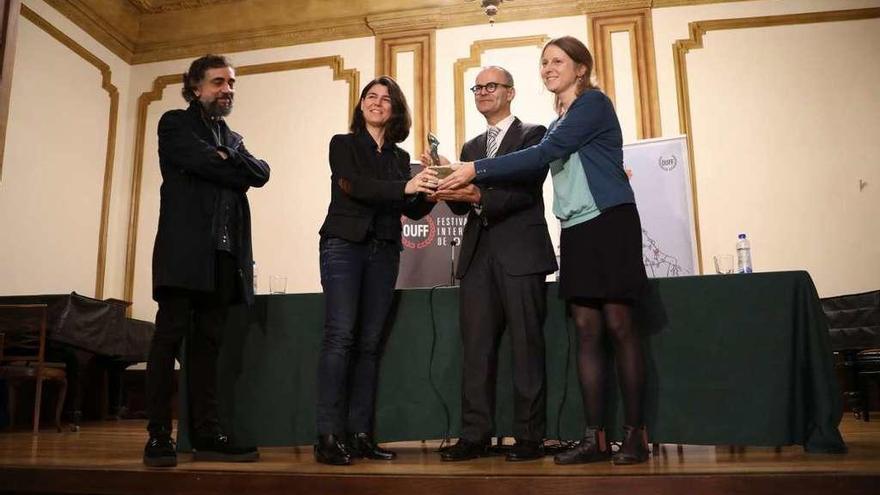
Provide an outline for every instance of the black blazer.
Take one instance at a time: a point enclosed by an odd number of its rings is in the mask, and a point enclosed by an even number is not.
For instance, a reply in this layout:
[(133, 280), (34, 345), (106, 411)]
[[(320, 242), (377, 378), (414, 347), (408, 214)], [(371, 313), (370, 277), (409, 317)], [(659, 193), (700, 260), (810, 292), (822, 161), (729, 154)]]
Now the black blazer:
[[(174, 110), (167, 112), (161, 117), (158, 128), (158, 151), (162, 178), (159, 221), (153, 252), (153, 298), (157, 299), (162, 289), (171, 287), (211, 292), (215, 286), (215, 262), (216, 244), (214, 229), (221, 189), (230, 190), (237, 194), (241, 206), (240, 245), (235, 247), (244, 301), (253, 301), (253, 276), (250, 213), (246, 193), (249, 187), (261, 187), (269, 180), (270, 168), (267, 163), (252, 156), (244, 146), (242, 136), (230, 130), (222, 119), (219, 124), (221, 144), (204, 122), (198, 102), (193, 102), (187, 110)], [(229, 157), (225, 160), (216, 152), (221, 148)]]
[[(336, 135), (331, 139), (329, 147), (329, 159), (331, 171), (331, 199), (325, 220), (320, 229), (320, 235), (336, 237), (354, 242), (362, 242), (366, 237), (376, 215), (390, 216), (388, 224), (394, 229), (393, 238), (400, 242), (401, 227), (400, 214), (416, 220), (429, 213), (435, 204), (425, 200), (423, 194), (408, 196), (404, 193), (406, 182), (411, 178), (409, 153), (392, 144), (384, 152), (394, 153), (393, 170), (387, 171), (375, 170), (365, 153), (369, 152), (356, 141), (364, 136), (349, 133)], [(352, 185), (348, 194), (340, 187), (339, 180), (345, 178)]]
[[(556, 271), (557, 265), (544, 214), (542, 186), (546, 172), (533, 181), (525, 183), (481, 185), (481, 212), (478, 216), (470, 203), (449, 202), (450, 210), (459, 215), (467, 213), (468, 217), (463, 237), (456, 277), (463, 278), (466, 274), (478, 242), (489, 242), (495, 256), (509, 275), (547, 274)], [(529, 147), (540, 142), (546, 131), (544, 126), (523, 123), (516, 117), (500, 144), (496, 155), (501, 155)], [(460, 161), (472, 161), (486, 157), (486, 134), (485, 132), (463, 144)]]

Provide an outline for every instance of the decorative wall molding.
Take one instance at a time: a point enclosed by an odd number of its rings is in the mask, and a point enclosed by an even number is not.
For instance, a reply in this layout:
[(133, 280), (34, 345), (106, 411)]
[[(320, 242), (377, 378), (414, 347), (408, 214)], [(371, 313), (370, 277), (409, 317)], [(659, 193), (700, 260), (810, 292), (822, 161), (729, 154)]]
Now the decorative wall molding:
[(99, 299), (103, 298), (107, 245), (110, 199), (112, 187), (118, 114), (119, 96), (117, 88), (111, 82), (112, 75), (109, 65), (80, 45), (25, 5), (21, 5), (21, 15), (99, 70), (102, 77), (102, 88), (107, 92), (110, 99), (110, 106), (108, 120), (108, 129), (104, 172), (96, 269), (95, 298)]
[(8, 115), (10, 102), (11, 88), (14, 67), (18, 20), (21, 6), (20, 0), (10, 0), (0, 5), (0, 183), (2, 183), (2, 171)]
[(541, 48), (551, 39), (545, 35), (532, 35), (519, 37), (479, 40), (471, 44), (469, 57), (461, 58), (454, 63), (453, 72), (455, 116), (455, 151), (460, 150), (465, 142), (464, 115), (465, 88), (464, 75), (468, 69), (480, 67), (482, 55), (486, 50), (533, 46)]
[(630, 54), (632, 66), (634, 97), (636, 113), (637, 137), (643, 139), (661, 136), (659, 103), (650, 8), (633, 10), (598, 13), (589, 16), (589, 32), (593, 53), (598, 84), (611, 100), (615, 102), (614, 69), (613, 65), (611, 35), (618, 32), (628, 32), (630, 41)]
[[(165, 88), (170, 85), (181, 83), (181, 74), (172, 74), (156, 77), (150, 90), (139, 95), (136, 124), (134, 158), (130, 197), (130, 207), (125, 265), (124, 296), (125, 301), (133, 301), (133, 297), (137, 248), (140, 196), (143, 171), (144, 147), (146, 136), (146, 125), (148, 110), (151, 103), (162, 99)], [(343, 80), (348, 84), (349, 104), (348, 115), (351, 115), (358, 102), (359, 94), (359, 72), (355, 69), (345, 69), (342, 56), (326, 56), (322, 57), (267, 63), (236, 67), (236, 76), (243, 76), (314, 68), (329, 67), (333, 72), (333, 80)], [(126, 312), (131, 313), (130, 305)]]
[(414, 150), (413, 159), (418, 159), (422, 152), (428, 130), (436, 132), (436, 126), (434, 65), (435, 65), (434, 31), (412, 31), (376, 36), (376, 76), (387, 74), (397, 79), (399, 75), (397, 68), (397, 54), (413, 52), (414, 60), (414, 72), (413, 76), (415, 93), (411, 106), (413, 121), (412, 131)]
[(675, 41), (673, 51), (680, 129), (681, 133), (686, 135), (689, 157), (698, 265), (701, 274), (703, 269), (700, 231), (699, 206), (696, 183), (696, 166), (694, 158), (694, 145), (689, 92), (687, 62), (686, 55), (692, 50), (703, 48), (703, 38), (706, 33), (714, 31), (781, 26), (869, 19), (880, 17), (880, 8), (868, 8), (864, 9), (843, 10), (784, 15), (695, 21), (689, 24), (690, 38)]

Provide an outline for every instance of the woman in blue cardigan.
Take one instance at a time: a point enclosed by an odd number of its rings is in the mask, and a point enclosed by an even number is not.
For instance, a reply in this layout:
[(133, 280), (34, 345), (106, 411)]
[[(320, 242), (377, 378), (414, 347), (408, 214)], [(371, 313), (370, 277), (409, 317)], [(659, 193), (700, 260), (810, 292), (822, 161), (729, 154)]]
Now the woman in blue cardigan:
[[(518, 152), (459, 165), (454, 173), (440, 183), (440, 189), (455, 189), (471, 182), (488, 183), (528, 180), (550, 168), (554, 189), (554, 213), (561, 221), (559, 294), (567, 302), (578, 332), (578, 369), (587, 424), (583, 440), (574, 449), (558, 454), (554, 459), (557, 464), (584, 463), (612, 459), (615, 464), (631, 464), (647, 461), (648, 453), (643, 414), (645, 367), (641, 339), (632, 322), (632, 307), (647, 282), (641, 251), (641, 225), (632, 189), (623, 166), (622, 133), (611, 100), (590, 82), (593, 60), (586, 46), (575, 38), (567, 36), (552, 40), (543, 48), (540, 71), (545, 87), (556, 95), (555, 106), (559, 115), (539, 144)], [(604, 387), (608, 357), (604, 343), (606, 333), (612, 340), (625, 410), (624, 440), (620, 450), (612, 458), (604, 433), (606, 402)]]

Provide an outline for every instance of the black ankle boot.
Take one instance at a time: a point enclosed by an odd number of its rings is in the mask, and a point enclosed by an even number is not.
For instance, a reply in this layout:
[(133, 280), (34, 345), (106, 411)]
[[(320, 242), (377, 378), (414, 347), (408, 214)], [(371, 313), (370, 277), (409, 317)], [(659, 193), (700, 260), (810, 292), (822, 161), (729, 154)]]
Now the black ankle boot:
[(646, 462), (649, 456), (649, 452), (647, 444), (647, 434), (644, 426), (638, 427), (624, 425), (624, 438), (620, 449), (613, 457), (613, 463), (616, 465), (626, 465)]
[(316, 443), (314, 446), (314, 456), (316, 461), (320, 463), (332, 465), (351, 465), (351, 457), (341, 437), (333, 434), (328, 435), (319, 435)]
[(153, 467), (173, 467), (177, 465), (176, 447), (174, 442), (171, 438), (170, 432), (164, 430), (156, 433), (151, 433), (149, 439), (144, 448), (143, 462), (146, 466)]
[(371, 435), (367, 433), (354, 433), (349, 436), (348, 448), (352, 457), (361, 458), (365, 458), (377, 460), (392, 460), (396, 458), (396, 453), (392, 451), (382, 448), (374, 442)]
[(604, 428), (600, 427), (587, 427), (585, 431), (584, 437), (574, 448), (558, 454), (554, 456), (554, 463), (562, 465), (587, 463), (605, 461), (611, 458), (610, 450), (606, 441)]

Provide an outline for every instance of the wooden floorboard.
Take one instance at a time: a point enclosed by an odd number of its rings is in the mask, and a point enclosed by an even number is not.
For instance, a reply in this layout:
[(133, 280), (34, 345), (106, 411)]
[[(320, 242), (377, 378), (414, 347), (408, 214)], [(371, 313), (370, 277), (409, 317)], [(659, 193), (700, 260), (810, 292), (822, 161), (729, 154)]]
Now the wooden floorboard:
[(846, 455), (807, 454), (798, 446), (775, 449), (751, 447), (734, 449), (722, 446), (686, 446), (664, 445), (648, 463), (634, 466), (614, 466), (608, 463), (573, 466), (556, 466), (549, 457), (534, 462), (508, 463), (501, 456), (458, 463), (442, 463), (435, 451), (440, 442), (404, 442), (388, 445), (400, 454), (393, 462), (364, 461), (342, 468), (314, 463), (310, 446), (261, 449), (261, 462), (242, 464), (193, 462), (189, 454), (180, 454), (178, 468), (153, 469), (142, 466), (141, 457), (145, 436), (143, 420), (85, 424), (79, 432), (57, 433), (47, 427), (36, 438), (27, 431), (0, 433), (0, 493), (156, 494), (161, 493), (188, 495), (216, 493), (255, 494), (389, 493), (442, 494), (478, 493), (483, 494), (554, 494), (583, 493), (672, 494), (711, 493), (775, 494), (793, 491), (801, 495), (814, 494), (875, 493), (880, 481), (880, 421), (865, 423), (846, 417), (840, 427), (850, 451)]

